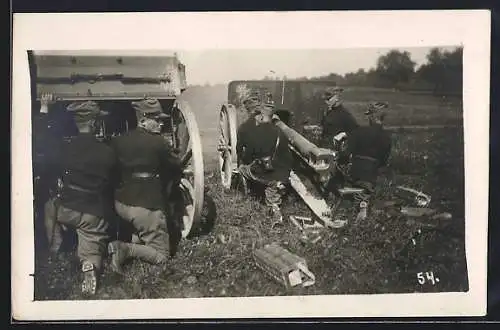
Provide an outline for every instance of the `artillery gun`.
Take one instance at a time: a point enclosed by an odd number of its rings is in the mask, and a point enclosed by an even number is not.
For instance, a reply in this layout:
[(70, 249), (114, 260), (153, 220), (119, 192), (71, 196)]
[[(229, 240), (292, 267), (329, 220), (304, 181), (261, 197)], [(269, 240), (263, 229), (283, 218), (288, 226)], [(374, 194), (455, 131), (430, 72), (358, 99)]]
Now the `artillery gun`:
[(34, 115), (38, 111), (40, 96), (48, 92), (55, 96), (56, 102), (53, 115), (62, 138), (70, 138), (75, 131), (71, 118), (65, 110), (67, 102), (92, 100), (98, 102), (101, 108), (110, 114), (99, 123), (99, 128), (96, 133), (97, 137), (105, 141), (122, 134), (138, 124), (130, 102), (148, 97), (158, 98), (167, 117), (163, 122), (162, 135), (179, 154), (183, 165), (183, 176), (179, 187), (184, 213), (180, 230), (182, 237), (187, 237), (198, 228), (200, 224), (204, 197), (204, 167), (200, 135), (194, 113), (186, 102), (178, 99), (187, 87), (185, 67), (175, 53), (165, 52), (151, 54), (146, 51), (116, 51), (104, 52), (84, 51), (37, 51), (28, 53), (32, 86), (32, 106)]
[[(219, 169), (221, 182), (225, 189), (233, 189), (235, 185), (234, 177), (238, 177), (238, 161), (236, 153), (237, 135), (237, 128), (248, 118), (242, 102), (253, 93), (270, 96), (272, 100), (266, 100), (275, 104), (277, 118), (274, 122), (288, 139), (290, 149), (295, 159), (290, 176), (290, 184), (292, 188), (301, 198), (324, 226), (329, 227), (335, 227), (334, 221), (334, 214), (342, 200), (357, 193), (362, 193), (364, 189), (349, 186), (348, 181), (341, 180), (344, 184), (331, 186), (331, 178), (338, 177), (348, 178), (347, 170), (349, 166), (341, 160), (342, 150), (341, 146), (345, 141), (332, 141), (331, 148), (322, 148), (315, 143), (320, 140), (321, 130), (321, 122), (324, 106), (322, 95), (326, 87), (336, 85), (334, 81), (303, 81), (299, 80), (285, 81), (254, 80), (252, 81), (233, 81), (229, 84), (228, 93), (228, 103), (221, 105), (219, 128), (220, 132), (218, 149), (219, 157)], [(427, 208), (431, 198), (423, 193), (407, 187), (399, 186), (396, 191), (407, 195), (406, 201), (419, 208), (406, 207), (400, 212), (409, 216), (416, 216), (435, 215), (435, 211)], [(327, 200), (331, 193), (335, 197), (334, 202), (329, 204)]]

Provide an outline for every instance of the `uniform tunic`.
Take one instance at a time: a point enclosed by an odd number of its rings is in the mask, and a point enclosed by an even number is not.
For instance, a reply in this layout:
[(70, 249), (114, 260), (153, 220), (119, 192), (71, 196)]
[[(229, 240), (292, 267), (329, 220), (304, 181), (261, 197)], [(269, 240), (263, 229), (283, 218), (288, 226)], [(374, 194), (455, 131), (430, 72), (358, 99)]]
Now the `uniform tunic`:
[(337, 107), (328, 111), (323, 117), (321, 122), (323, 129), (322, 137), (323, 143), (325, 147), (329, 146), (332, 142), (333, 137), (342, 132), (344, 132), (348, 134), (359, 127), (359, 126), (355, 119), (350, 112), (341, 105)]
[[(108, 187), (110, 175), (116, 160), (113, 150), (105, 144), (97, 140), (93, 134), (80, 134), (65, 141), (54, 132), (53, 126), (47, 114), (39, 114), (34, 120), (34, 165), (42, 170), (43, 174), (47, 175), (51, 178), (56, 177), (62, 178), (65, 187), (59, 200), (62, 205), (73, 210), (93, 215), (102, 218), (104, 208), (102, 194)], [(91, 190), (95, 193), (83, 192), (68, 188), (67, 185), (73, 185), (87, 190)]]
[[(137, 128), (113, 140), (112, 144), (118, 156), (122, 184), (115, 190), (115, 199), (125, 205), (136, 206), (152, 210), (163, 210), (165, 207), (165, 201), (163, 193), (164, 183), (170, 180), (178, 180), (182, 173), (179, 159), (173, 155), (173, 151), (164, 138), (159, 135), (150, 133), (140, 128)], [(134, 178), (130, 176), (135, 172), (145, 172), (158, 175), (160, 177), (150, 178)]]
[(244, 121), (240, 126), (237, 132), (237, 144), (236, 148), (238, 160), (239, 164), (249, 164), (252, 160), (249, 153), (245, 153), (245, 149), (247, 148), (252, 135), (256, 126), (255, 119), (251, 117)]
[[(271, 123), (265, 123), (258, 125), (252, 124), (249, 122), (240, 127), (238, 142), (240, 149), (243, 145), (245, 148), (243, 164), (248, 164), (255, 160), (274, 155), (273, 163), (274, 171), (270, 172), (266, 172), (258, 166), (254, 168), (252, 172), (258, 177), (267, 181), (287, 181), (292, 163), (292, 157), (288, 145), (288, 140), (278, 127)], [(277, 139), (279, 136), (279, 143), (277, 146)]]
[(391, 135), (380, 125), (373, 125), (361, 127), (352, 132), (348, 141), (348, 147), (352, 157), (351, 178), (355, 181), (367, 182), (373, 184), (375, 183), (378, 169), (386, 165), (391, 151)]

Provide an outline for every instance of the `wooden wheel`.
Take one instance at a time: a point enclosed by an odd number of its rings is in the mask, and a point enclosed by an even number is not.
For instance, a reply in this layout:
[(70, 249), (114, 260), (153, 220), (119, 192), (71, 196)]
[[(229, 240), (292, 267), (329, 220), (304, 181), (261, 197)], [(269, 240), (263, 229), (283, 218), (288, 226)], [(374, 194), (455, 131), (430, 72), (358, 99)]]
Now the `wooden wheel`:
[(237, 142), (237, 120), (236, 109), (231, 104), (226, 104), (221, 107), (219, 118), (219, 133), (220, 133), (218, 146), (219, 160), (219, 171), (221, 180), (223, 187), (227, 190), (231, 188), (232, 176), (237, 166), (236, 144)]
[(187, 103), (183, 101), (176, 101), (173, 107), (174, 115), (179, 119), (175, 129), (175, 134), (177, 142), (177, 146), (180, 151), (183, 168), (183, 177), (180, 184), (180, 188), (184, 205), (183, 225), (181, 229), (182, 237), (185, 238), (200, 225), (201, 221), (202, 210), (204, 203), (204, 167), (201, 140), (197, 123), (194, 114)]

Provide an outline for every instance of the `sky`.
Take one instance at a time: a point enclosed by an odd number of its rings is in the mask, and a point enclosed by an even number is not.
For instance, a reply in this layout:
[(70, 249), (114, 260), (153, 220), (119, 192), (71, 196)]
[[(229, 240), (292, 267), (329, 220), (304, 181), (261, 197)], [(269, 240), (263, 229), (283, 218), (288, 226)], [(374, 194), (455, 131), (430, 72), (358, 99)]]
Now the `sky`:
[[(318, 76), (334, 73), (343, 75), (349, 72), (354, 72), (361, 68), (367, 70), (375, 66), (379, 56), (388, 52), (391, 48), (357, 48), (353, 49), (320, 49), (316, 50), (306, 49), (298, 49), (287, 50), (277, 49), (259, 50), (255, 49), (243, 50), (238, 49), (228, 50), (219, 49), (203, 50), (177, 51), (179, 58), (186, 66), (187, 83), (191, 85), (208, 84), (226, 84), (233, 80), (241, 80), (260, 79), (266, 76), (277, 76), (281, 77), (285, 75), (290, 78)], [(411, 55), (412, 60), (417, 63), (417, 68), (426, 62), (426, 56), (431, 47), (419, 47), (417, 48), (396, 48), (402, 51), (408, 51)], [(445, 50), (454, 50), (455, 46), (439, 47)]]

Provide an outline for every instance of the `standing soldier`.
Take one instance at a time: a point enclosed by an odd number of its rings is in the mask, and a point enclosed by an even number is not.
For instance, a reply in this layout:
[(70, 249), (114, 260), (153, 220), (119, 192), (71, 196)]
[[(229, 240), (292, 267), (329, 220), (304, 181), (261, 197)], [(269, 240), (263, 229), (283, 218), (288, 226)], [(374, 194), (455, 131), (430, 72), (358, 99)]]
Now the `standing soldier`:
[(323, 95), (323, 98), (328, 108), (321, 121), (323, 131), (322, 134), (322, 146), (326, 148), (331, 148), (334, 137), (343, 132), (348, 135), (355, 129), (359, 127), (359, 126), (352, 114), (343, 106), (342, 98), (343, 88), (335, 86), (327, 88)]
[[(105, 201), (104, 195), (109, 186), (111, 173), (116, 159), (113, 150), (105, 144), (100, 142), (96, 138), (94, 128), (98, 116), (107, 114), (100, 110), (98, 104), (92, 101), (72, 103), (66, 109), (73, 114), (79, 134), (67, 142), (62, 143), (59, 151), (52, 154), (51, 162), (60, 174), (61, 183), (58, 195), (48, 202), (53, 206), (54, 213), (49, 212), (45, 214), (49, 230), (58, 228), (62, 225), (75, 228), (78, 239), (77, 254), (80, 260), (83, 274), (82, 293), (92, 295), (96, 292), (98, 277), (102, 268), (102, 259), (106, 251), (109, 223), (104, 219)], [(42, 107), (46, 106), (52, 96), (43, 96), (42, 101)], [(49, 232), (49, 237), (54, 236)]]
[(241, 115), (238, 119), (238, 123), (242, 123), (239, 127), (237, 133), (237, 141), (236, 151), (237, 155), (238, 165), (243, 164), (247, 164), (251, 162), (251, 160), (248, 160), (248, 154), (245, 154), (246, 143), (249, 139), (249, 135), (252, 135), (256, 126), (255, 112), (259, 108), (261, 104), (260, 100), (256, 97), (250, 97), (243, 102), (245, 113), (244, 119)]
[[(47, 237), (46, 229), (44, 223), (44, 213), (55, 213), (54, 207), (50, 207), (51, 203), (47, 203), (55, 194), (58, 173), (56, 172), (52, 162), (56, 158), (56, 153), (60, 151), (60, 145), (61, 141), (56, 134), (53, 120), (49, 114), (49, 107), (53, 102), (50, 95), (42, 95), (40, 102), (40, 110), (38, 114), (34, 114), (32, 124), (33, 165), (35, 216), (35, 242), (36, 250), (40, 252), (41, 248), (48, 249), (57, 245), (53, 243), (54, 240), (60, 242), (61, 238), (58, 232)], [(53, 224), (49, 224), (51, 234), (52, 232)], [(52, 220), (56, 216), (50, 216)]]
[(165, 202), (168, 197), (168, 192), (165, 187), (179, 184), (182, 172), (180, 162), (167, 142), (160, 134), (161, 130), (161, 118), (168, 116), (163, 113), (161, 105), (157, 99), (149, 98), (131, 103), (136, 112), (138, 124), (136, 130), (131, 130), (114, 140), (113, 144), (119, 158), (120, 172), (120, 183), (115, 192), (115, 210), (122, 219), (131, 223), (137, 232), (138, 244), (118, 241), (111, 242), (107, 248), (112, 257), (112, 266), (115, 272), (123, 273), (122, 265), (127, 258), (136, 258), (152, 264), (161, 265), (166, 264), (169, 247), (169, 240), (167, 228), (166, 207)]
[(357, 218), (361, 220), (367, 217), (366, 212), (370, 198), (374, 191), (379, 169), (387, 165), (391, 150), (391, 136), (384, 128), (383, 124), (388, 104), (381, 102), (374, 102), (369, 105), (365, 113), (368, 117), (369, 122), (369, 126), (360, 127), (351, 133), (348, 142), (348, 147), (351, 157), (350, 180), (357, 186), (364, 189), (365, 193), (356, 196), (356, 201), (360, 203), (360, 211)]
[[(282, 199), (290, 173), (292, 163), (291, 154), (288, 148), (288, 141), (286, 137), (272, 122), (272, 118), (274, 107), (272, 104), (260, 104), (255, 110), (253, 117), (253, 123), (246, 127), (240, 127), (237, 149), (242, 151), (241, 164), (239, 168), (240, 174), (247, 180), (253, 183), (264, 185), (265, 202), (274, 221), (273, 225), (283, 223), (283, 218), (281, 208)], [(248, 131), (242, 132), (243, 129)]]

